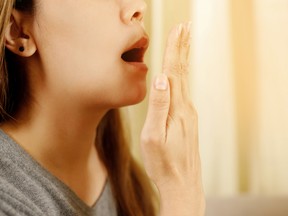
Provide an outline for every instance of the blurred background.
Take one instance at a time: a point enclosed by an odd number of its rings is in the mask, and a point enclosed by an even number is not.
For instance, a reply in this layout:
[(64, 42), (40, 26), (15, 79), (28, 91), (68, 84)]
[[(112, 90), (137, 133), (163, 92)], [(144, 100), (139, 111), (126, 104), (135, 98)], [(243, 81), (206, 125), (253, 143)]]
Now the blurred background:
[[(148, 8), (146, 15), (146, 28), (151, 38), (151, 43), (146, 60), (150, 67), (148, 79), (149, 83), (154, 74), (161, 72), (163, 54), (168, 33), (173, 26), (180, 22), (191, 20), (193, 24), (192, 31), (191, 73), (190, 77), (191, 97), (198, 111), (199, 117), (200, 142), (204, 184), (206, 196), (237, 196), (242, 195), (271, 196), (283, 196), (288, 195), (288, 0), (147, 0)], [(131, 128), (134, 154), (139, 158), (139, 138), (146, 114), (147, 98), (144, 102), (138, 105), (128, 108)]]

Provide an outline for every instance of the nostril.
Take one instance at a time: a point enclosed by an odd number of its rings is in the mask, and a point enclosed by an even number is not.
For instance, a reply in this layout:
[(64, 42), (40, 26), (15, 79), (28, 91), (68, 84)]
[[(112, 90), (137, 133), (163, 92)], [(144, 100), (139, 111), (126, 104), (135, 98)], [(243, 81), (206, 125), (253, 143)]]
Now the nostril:
[(135, 12), (133, 15), (132, 20), (135, 19), (141, 21), (143, 18), (143, 14), (140, 12)]

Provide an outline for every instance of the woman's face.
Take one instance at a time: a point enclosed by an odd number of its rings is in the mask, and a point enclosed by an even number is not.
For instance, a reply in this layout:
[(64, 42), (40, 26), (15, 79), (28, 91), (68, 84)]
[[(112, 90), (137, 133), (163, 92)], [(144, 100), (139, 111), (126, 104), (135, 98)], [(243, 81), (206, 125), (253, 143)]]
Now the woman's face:
[[(37, 61), (42, 72), (42, 86), (45, 90), (59, 98), (64, 97), (68, 100), (90, 106), (100, 106), (104, 108), (112, 108), (136, 103), (142, 100), (146, 93), (146, 77), (147, 69), (146, 65), (142, 62), (144, 53), (148, 45), (148, 40), (143, 28), (143, 24), (142, 20), (146, 5), (142, 0), (40, 0), (36, 5), (35, 21), (33, 27), (33, 36), (38, 50)], [(123, 55), (123, 53), (134, 48), (138, 48), (133, 51)]]

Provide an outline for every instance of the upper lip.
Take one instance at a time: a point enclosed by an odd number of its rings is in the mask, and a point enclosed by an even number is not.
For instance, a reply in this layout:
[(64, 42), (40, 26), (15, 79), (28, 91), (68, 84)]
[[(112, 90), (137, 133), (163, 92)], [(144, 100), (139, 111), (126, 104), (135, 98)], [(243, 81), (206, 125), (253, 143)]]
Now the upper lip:
[(127, 48), (122, 54), (122, 59), (124, 60), (123, 58), (125, 55), (127, 53), (134, 50), (136, 53), (133, 59), (138, 62), (143, 62), (144, 55), (147, 49), (148, 49), (149, 43), (149, 38), (145, 33), (141, 38), (137, 40), (134, 44)]

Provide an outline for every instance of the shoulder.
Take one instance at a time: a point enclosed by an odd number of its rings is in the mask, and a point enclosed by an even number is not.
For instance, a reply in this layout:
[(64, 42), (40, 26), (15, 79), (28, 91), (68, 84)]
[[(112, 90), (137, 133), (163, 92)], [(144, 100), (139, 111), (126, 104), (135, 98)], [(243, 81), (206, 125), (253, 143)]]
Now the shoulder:
[(41, 216), (41, 211), (25, 196), (12, 184), (11, 184), (6, 180), (2, 178), (4, 177), (0, 177), (0, 214), (3, 215), (32, 215), (30, 216), (37, 215), (34, 213), (36, 213)]
[[(26, 168), (21, 165), (26, 161), (22, 160), (22, 156), (14, 143), (6, 137), (6, 136), (1, 130), (0, 135), (0, 215), (35, 215), (35, 212), (39, 213), (39, 209), (35, 205), (31, 199), (31, 195), (28, 197), (29, 193), (25, 193), (23, 189), (28, 185), (31, 180), (29, 180), (29, 176)], [(30, 190), (30, 194), (33, 192)]]

